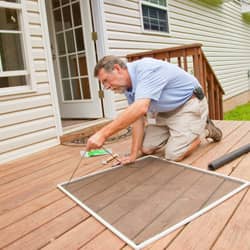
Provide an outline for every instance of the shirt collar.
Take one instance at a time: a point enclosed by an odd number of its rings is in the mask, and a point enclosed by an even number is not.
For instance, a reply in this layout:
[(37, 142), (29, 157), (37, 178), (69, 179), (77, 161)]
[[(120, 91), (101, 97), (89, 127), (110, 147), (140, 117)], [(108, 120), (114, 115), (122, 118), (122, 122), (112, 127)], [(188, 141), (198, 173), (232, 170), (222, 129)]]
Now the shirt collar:
[(130, 89), (126, 90), (127, 94), (131, 95), (134, 94), (135, 90), (135, 80), (136, 76), (135, 73), (135, 69), (132, 64), (134, 63), (129, 63), (129, 62), (125, 65), (127, 65), (128, 72), (131, 80), (132, 87)]

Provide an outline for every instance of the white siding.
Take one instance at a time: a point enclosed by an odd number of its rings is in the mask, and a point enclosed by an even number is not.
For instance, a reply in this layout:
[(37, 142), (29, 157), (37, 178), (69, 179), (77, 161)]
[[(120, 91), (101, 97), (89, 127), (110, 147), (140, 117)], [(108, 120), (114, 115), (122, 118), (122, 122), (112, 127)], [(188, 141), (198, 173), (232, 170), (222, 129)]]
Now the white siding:
[(34, 74), (33, 79), (37, 85), (36, 91), (31, 93), (16, 95), (1, 96), (0, 99), (1, 103), (0, 106), (0, 163), (50, 147), (59, 143), (57, 136), (54, 114), (52, 104), (49, 82), (43, 33), (41, 25), (41, 14), (39, 9), (38, 0), (25, 0), (25, 6), (28, 13), (23, 13), (28, 17), (29, 23), (29, 35), (32, 48), (32, 62), (34, 69)]
[[(250, 81), (248, 78), (248, 70), (250, 70), (250, 25), (243, 22), (241, 16), (240, 5), (237, 1), (231, 0), (218, 7), (213, 7), (195, 2), (190, 0), (168, 0), (169, 6), (170, 35), (155, 35), (142, 33), (140, 19), (139, 0), (119, 0), (115, 1), (109, 0), (105, 0), (105, 13), (108, 43), (108, 49), (107, 53), (123, 57), (127, 54), (149, 50), (163, 48), (192, 43), (202, 43), (204, 51), (226, 93), (224, 97), (226, 99), (250, 89)], [(124, 97), (119, 96), (115, 98), (116, 108), (118, 114), (124, 105)]]

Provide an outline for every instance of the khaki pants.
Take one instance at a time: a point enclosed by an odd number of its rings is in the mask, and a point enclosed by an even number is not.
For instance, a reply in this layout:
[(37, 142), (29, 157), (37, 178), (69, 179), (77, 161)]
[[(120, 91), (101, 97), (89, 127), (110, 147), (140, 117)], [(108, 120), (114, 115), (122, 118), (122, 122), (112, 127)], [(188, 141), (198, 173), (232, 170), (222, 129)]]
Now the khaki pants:
[(150, 123), (146, 126), (143, 144), (143, 148), (150, 149), (158, 149), (165, 145), (165, 159), (175, 160), (184, 154), (188, 149), (191, 143), (197, 138), (201, 136), (205, 136), (205, 130), (206, 122), (208, 114), (208, 108), (207, 99), (200, 100), (195, 97), (189, 100), (182, 106), (176, 110), (170, 112), (162, 113), (158, 113), (155, 119), (155, 124)]

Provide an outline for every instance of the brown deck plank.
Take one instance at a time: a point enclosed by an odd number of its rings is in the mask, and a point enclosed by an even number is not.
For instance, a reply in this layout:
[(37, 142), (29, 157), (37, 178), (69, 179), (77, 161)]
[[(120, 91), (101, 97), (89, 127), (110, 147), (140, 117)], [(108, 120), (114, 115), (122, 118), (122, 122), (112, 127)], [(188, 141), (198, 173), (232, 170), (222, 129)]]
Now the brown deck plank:
[(1, 230), (0, 231), (0, 248), (5, 246), (24, 235), (37, 228), (47, 222), (75, 206), (76, 206), (75, 202), (71, 201), (66, 196), (65, 198), (55, 202), (45, 208), (42, 209), (31, 215), (26, 217), (22, 220), (19, 221), (14, 224), (12, 224)]
[(142, 183), (132, 190), (115, 200), (107, 206), (100, 210), (99, 213), (106, 220), (112, 223), (126, 214), (130, 211), (131, 207), (130, 203), (133, 203), (133, 208), (141, 204), (148, 198), (153, 194), (157, 192), (160, 188), (178, 175), (179, 175), (182, 170), (183, 172), (183, 168), (177, 168), (170, 165), (169, 167), (165, 168), (161, 171), (156, 173), (153, 178), (151, 178)]
[[(155, 218), (178, 198), (187, 188), (191, 186), (195, 183), (197, 179), (199, 179), (202, 174), (197, 172), (192, 174), (190, 170), (185, 169), (178, 175), (165, 185), (162, 188), (162, 189), (155, 193), (150, 197), (142, 204), (138, 206), (130, 212), (124, 216), (114, 223), (114, 226), (120, 231), (130, 238), (134, 238), (140, 230), (141, 230)], [(168, 200), (163, 203), (161, 202), (164, 196), (168, 197)], [(175, 192), (172, 191), (175, 190)]]
[[(162, 170), (163, 166), (157, 166), (153, 168), (150, 165), (154, 163), (151, 161), (149, 162), (148, 162), (146, 166), (143, 166), (143, 168), (139, 166), (137, 171), (130, 175), (126, 177), (123, 177), (119, 183), (116, 183), (111, 187), (94, 196), (89, 199), (85, 200), (86, 205), (90, 205), (92, 209), (96, 211), (102, 209), (108, 205), (110, 203), (116, 200), (135, 188), (142, 183), (153, 177), (156, 173)], [(125, 168), (127, 169), (131, 168), (129, 166)]]
[[(15, 223), (11, 225), (10, 224), (10, 228), (15, 227), (20, 223), (22, 225), (23, 222), (20, 222), (20, 219), (31, 214), (31, 218), (33, 218), (32, 212), (33, 213), (38, 210), (38, 213), (45, 213), (43, 212), (47, 203), (48, 204), (57, 200), (63, 199), (61, 198), (66, 196), (57, 190), (55, 190), (56, 186), (52, 185), (49, 192), (40, 196), (36, 199), (28, 201), (30, 202), (25, 203), (19, 207), (15, 208), (11, 210), (7, 213), (3, 214), (0, 218), (6, 221), (5, 219), (7, 219), (7, 221), (4, 226), (6, 227), (8, 224)], [(95, 170), (92, 166), (96, 161), (97, 159), (88, 159), (89, 161), (87, 169), (86, 167), (86, 163), (84, 164), (84, 168), (80, 169), (78, 172), (82, 175), (86, 174), (88, 171)], [(103, 168), (103, 166), (99, 164), (101, 161), (99, 157), (98, 159), (98, 164), (97, 168)], [(42, 184), (46, 186), (47, 182), (47, 180)], [(77, 155), (79, 153), (79, 149), (74, 149), (77, 151)], [(7, 232), (8, 228), (8, 227), (3, 230)], [(56, 231), (54, 231), (55, 236), (55, 238), (57, 234)], [(29, 231), (28, 227), (25, 232), (25, 233)], [(36, 232), (35, 228), (34, 230), (33, 228), (32, 232)], [(60, 168), (60, 165), (58, 165), (58, 168)], [(20, 234), (23, 234), (21, 230)], [(31, 233), (32, 234), (28, 234), (28, 236), (33, 234)], [(63, 177), (65, 178), (64, 180), (68, 178)], [(77, 222), (80, 223), (80, 220)], [(51, 180), (49, 183), (51, 184)], [(52, 218), (52, 222), (53, 224), (53, 220)], [(47, 225), (46, 222), (45, 225)], [(67, 206), (62, 206), (65, 207)]]
[(31, 214), (56, 201), (65, 197), (63, 193), (58, 190), (53, 191), (43, 195), (20, 206), (1, 215), (0, 216), (0, 229), (2, 229), (7, 226), (18, 221)]
[[(224, 227), (229, 221), (231, 216), (235, 211), (240, 203), (242, 198), (245, 194), (247, 190), (245, 188), (241, 193), (236, 195), (216, 208), (212, 210), (208, 213), (200, 217), (186, 226), (170, 245), (168, 249), (182, 249), (185, 245), (185, 249), (202, 249), (200, 248), (208, 249), (212, 246), (218, 235), (223, 231)], [(243, 138), (249, 141), (249, 134), (246, 129)], [(203, 241), (198, 240), (203, 236), (201, 235), (207, 235)], [(225, 174), (229, 174), (227, 167), (224, 171)], [(241, 126), (241, 130), (245, 130), (245, 126)], [(239, 162), (237, 168), (241, 166), (241, 162)], [(250, 176), (244, 175), (245, 178), (249, 178)], [(233, 139), (231, 142), (232, 143), (236, 142)], [(206, 227), (203, 226), (206, 225)]]
[(109, 230), (105, 230), (105, 231), (101, 233), (95, 238), (91, 241), (85, 245), (80, 248), (82, 250), (114, 250), (121, 249), (125, 244), (123, 241), (111, 232)]
[[(78, 154), (73, 154), (75, 155), (71, 155), (66, 158), (63, 157), (60, 161), (54, 162), (55, 161), (50, 162), (49, 160), (48, 165), (43, 168), (36, 171), (34, 171), (30, 174), (23, 176), (3, 185), (0, 186), (0, 197), (5, 196), (10, 193), (12, 193), (16, 191), (16, 190), (20, 191), (20, 187), (26, 186), (28, 184), (32, 185), (32, 184), (37, 182), (39, 179), (43, 179), (47, 176), (52, 176), (64, 168), (68, 169), (69, 164), (73, 161), (72, 157), (76, 158)], [(58, 169), (58, 165), (62, 166), (60, 167), (62, 168)], [(18, 176), (18, 173), (14, 175)]]
[(55, 240), (63, 234), (71, 229), (76, 226), (90, 216), (88, 213), (78, 206), (71, 209), (66, 211), (66, 212), (61, 214), (50, 221), (46, 223), (31, 231), (30, 233), (26, 234), (13, 242), (13, 243), (3, 249), (13, 250), (17, 249), (34, 250), (39, 249), (44, 246)]
[[(0, 198), (0, 202), (3, 204), (0, 208), (0, 214), (7, 211), (12, 209), (40, 196), (49, 192), (55, 190), (57, 184), (69, 179), (75, 167), (79, 160), (78, 152), (73, 155), (72, 159), (67, 160), (63, 161), (56, 165), (57, 170), (44, 176), (40, 176), (40, 173), (34, 180), (29, 183), (22, 184), (16, 188), (14, 185), (9, 194), (3, 194)], [(92, 172), (102, 167), (98, 161), (97, 164), (95, 159), (91, 158), (92, 159), (88, 159), (88, 163), (84, 162), (81, 165), (78, 171), (78, 174), (87, 174), (88, 172)]]
[(47, 250), (51, 249), (52, 250), (58, 249), (63, 250), (63, 249), (67, 250), (72, 249), (78, 249), (93, 239), (103, 231), (105, 230), (105, 228), (102, 224), (97, 221), (92, 217), (91, 217), (64, 234), (56, 240), (52, 242), (43, 248), (41, 249)]
[[(115, 185), (119, 184), (119, 182), (126, 178), (128, 178), (135, 175), (137, 176), (136, 172), (140, 172), (140, 169), (134, 168), (118, 168), (111, 172), (107, 172), (103, 175), (108, 174), (106, 178), (100, 178), (95, 181), (84, 187), (83, 191), (80, 189), (74, 192), (74, 193), (78, 199), (83, 200), (91, 200), (91, 197), (93, 197), (114, 186)], [(116, 173), (119, 171), (119, 174)]]
[(61, 149), (59, 153), (54, 153), (52, 157), (45, 159), (43, 162), (30, 164), (31, 165), (20, 165), (23, 167), (20, 172), (20, 169), (11, 168), (8, 172), (6, 171), (0, 173), (0, 187), (4, 184), (9, 184), (14, 186), (16, 182), (18, 186), (20, 181), (21, 181), (25, 182), (27, 177), (37, 171), (42, 171), (47, 168), (51, 166), (55, 165), (71, 157), (72, 157), (72, 150), (71, 152), (65, 151), (61, 151)]
[[(214, 244), (213, 249), (240, 249), (244, 250), (250, 249), (250, 226), (249, 228), (250, 222), (250, 218), (249, 214), (250, 208), (250, 193), (249, 188), (246, 195), (235, 212), (230, 220), (227, 224), (221, 235), (218, 238), (217, 242)], [(250, 153), (248, 153), (243, 160), (238, 166), (233, 175), (242, 178), (247, 176), (250, 181), (250, 170), (249, 166), (250, 158)]]
[(71, 148), (60, 145), (55, 146), (57, 147), (53, 147), (43, 151), (32, 154), (32, 155), (20, 158), (7, 163), (1, 164), (0, 171), (1, 174), (9, 173), (13, 171), (15, 171), (19, 169), (23, 169), (24, 166), (28, 166), (27, 167), (35, 164), (37, 165), (41, 164), (47, 160), (45, 159), (52, 159), (50, 158), (54, 155), (52, 154), (56, 154), (61, 151), (67, 151), (69, 152), (73, 149)]
[[(207, 202), (216, 190), (220, 188), (220, 184), (223, 183), (223, 179), (217, 178), (213, 176), (209, 175), (204, 175), (192, 186), (189, 188), (174, 202), (157, 218), (150, 224), (139, 234), (134, 238), (135, 242), (140, 243), (151, 237), (152, 237), (156, 234), (161, 232), (165, 229), (177, 223), (201, 209), (205, 206)], [(178, 211), (178, 214), (175, 212)]]
[[(107, 241), (114, 242), (116, 237), (91, 217), (86, 220), (80, 216), (73, 220), (70, 219), (73, 214), (73, 209), (82, 209), (76, 206), (51, 219), (42, 225), (23, 235), (8, 246), (10, 249), (23, 249), (18, 246), (24, 246), (24, 249), (28, 249), (28, 242), (34, 237), (34, 243), (37, 239), (38, 247), (48, 243), (47, 247), (53, 249), (76, 249), (84, 246), (89, 247), (93, 246), (97, 247), (101, 240), (106, 238), (101, 235), (107, 235)], [(18, 191), (13, 182), (13, 186), (9, 185), (10, 189), (16, 190), (12, 196), (8, 195), (9, 199), (5, 200), (0, 198), (2, 213), (0, 220), (6, 218), (7, 222), (3, 225), (2, 229), (7, 226), (14, 226), (22, 221), (22, 216), (32, 218), (32, 213), (36, 214), (36, 211), (45, 209), (48, 205), (60, 200), (64, 197), (57, 189), (55, 192), (55, 185), (68, 179), (74, 167), (73, 163), (68, 172), (63, 170), (54, 178), (47, 180), (48, 175), (38, 174), (33, 178), (38, 180), (38, 185), (33, 185), (30, 190), (31, 194), (27, 191), (25, 183), (20, 183)], [(219, 236), (224, 227), (228, 219), (228, 215), (237, 214), (237, 207), (244, 193), (244, 191), (232, 198), (191, 223), (187, 226), (175, 231), (169, 235), (151, 245), (151, 249), (162, 249), (172, 243), (175, 238), (179, 241), (180, 232), (184, 231), (188, 228), (194, 232), (192, 235), (199, 232), (202, 238), (209, 238), (203, 242), (198, 242), (198, 245), (205, 249), (207, 245), (211, 245), (210, 241)], [(239, 132), (242, 128), (242, 122), (228, 122), (222, 121), (217, 123), (223, 128), (225, 138), (219, 143), (212, 143), (203, 147), (203, 145), (187, 159), (191, 162), (196, 160), (199, 167), (199, 159), (203, 160), (202, 167), (206, 167), (206, 165), (213, 155), (217, 156), (214, 150), (221, 151), (222, 154), (234, 149), (234, 146), (239, 145), (241, 141), (245, 141), (244, 132)], [(37, 161), (38, 169), (42, 169), (42, 162), (46, 159), (52, 159), (55, 151), (50, 149), (50, 150), (27, 157), (4, 165), (0, 167), (0, 172), (5, 176), (17, 179), (21, 177), (18, 172), (19, 165), (25, 168), (24, 179), (31, 173), (28, 169), (34, 167), (33, 163)], [(86, 175), (86, 173), (105, 168), (105, 166), (92, 166), (101, 158), (97, 158), (86, 166), (82, 164), (76, 176)], [(249, 158), (246, 163), (244, 156), (218, 170), (230, 174), (233, 169), (239, 169), (240, 164), (249, 163)], [(120, 142), (111, 146), (114, 152), (121, 152), (128, 151), (129, 147), (129, 142)], [(127, 250), (132, 248), (128, 246), (124, 247), (118, 242), (114, 244), (114, 249), (119, 249), (122, 247)], [(78, 154), (80, 148), (72, 148), (72, 154)], [(185, 249), (196, 244), (192, 242), (186, 246), (184, 243)], [(240, 230), (243, 236), (238, 239), (247, 237), (248, 231), (244, 237), (244, 231)], [(65, 146), (59, 146), (61, 149), (56, 151), (63, 152)], [(196, 221), (200, 221), (204, 217), (208, 218), (201, 222), (195, 224)], [(201, 225), (208, 224), (210, 231)], [(210, 235), (213, 225), (216, 231)], [(11, 168), (16, 169), (12, 172), (6, 172)], [(47, 230), (49, 232), (47, 236), (42, 239)], [(224, 143), (230, 144), (230, 147), (225, 147)], [(185, 233), (184, 237), (190, 237), (190, 235)], [(66, 151), (71, 155), (71, 149)], [(218, 244), (222, 244), (218, 238)], [(204, 156), (207, 162), (205, 165)], [(18, 201), (13, 201), (16, 197)], [(57, 198), (57, 192), (60, 193)], [(104, 245), (109, 243), (105, 241)], [(56, 164), (60, 168), (60, 164)], [(13, 214), (13, 219), (10, 218)], [(6, 235), (7, 239), (10, 236)], [(238, 140), (234, 137), (238, 137)]]
[[(105, 206), (121, 197), (124, 194), (128, 194), (130, 190), (134, 190), (138, 186), (149, 180), (160, 172), (162, 171), (166, 174), (171, 174), (173, 169), (171, 166), (166, 167), (165, 163), (162, 163), (156, 166), (152, 167), (157, 159), (148, 158), (138, 162), (143, 166), (137, 165), (134, 168), (133, 165), (130, 165), (125, 168), (120, 168), (116, 170), (119, 172), (124, 169), (127, 171), (133, 169), (137, 171), (130, 175), (122, 178), (118, 184), (117, 182), (109, 188), (104, 190), (96, 195), (90, 198), (85, 200), (87, 204), (91, 204), (91, 207), (95, 210), (103, 209)], [(97, 206), (96, 202), (101, 202), (101, 205)], [(179, 171), (178, 170), (173, 172), (175, 173)]]

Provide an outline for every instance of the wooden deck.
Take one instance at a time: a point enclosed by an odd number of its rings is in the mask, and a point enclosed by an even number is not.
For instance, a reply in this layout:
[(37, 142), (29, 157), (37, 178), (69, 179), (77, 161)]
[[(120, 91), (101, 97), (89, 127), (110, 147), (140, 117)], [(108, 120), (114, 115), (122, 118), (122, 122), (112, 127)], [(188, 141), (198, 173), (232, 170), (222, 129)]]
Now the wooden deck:
[[(94, 249), (112, 250), (120, 249), (127, 250), (131, 248), (56, 188), (57, 184), (67, 180), (71, 175), (79, 159), (79, 153), (80, 147), (69, 147), (60, 145), (43, 152), (5, 164), (0, 166), (0, 249)], [(146, 249), (233, 249), (250, 249), (250, 192), (245, 189), (225, 202), (185, 226), (180, 228), (169, 235), (155, 242)], [(198, 150), (183, 162), (205, 169), (210, 161), (222, 155), (250, 142), (250, 122), (236, 122), (218, 121), (217, 125), (224, 131), (224, 137), (221, 142), (201, 145)], [(250, 154), (248, 153), (216, 171), (225, 174), (250, 180)], [(101, 165), (102, 158), (98, 157), (82, 161), (80, 167), (75, 176), (80, 176), (109, 167)], [(129, 152), (130, 140), (128, 139), (106, 146), (113, 149), (113, 152), (124, 153)]]

